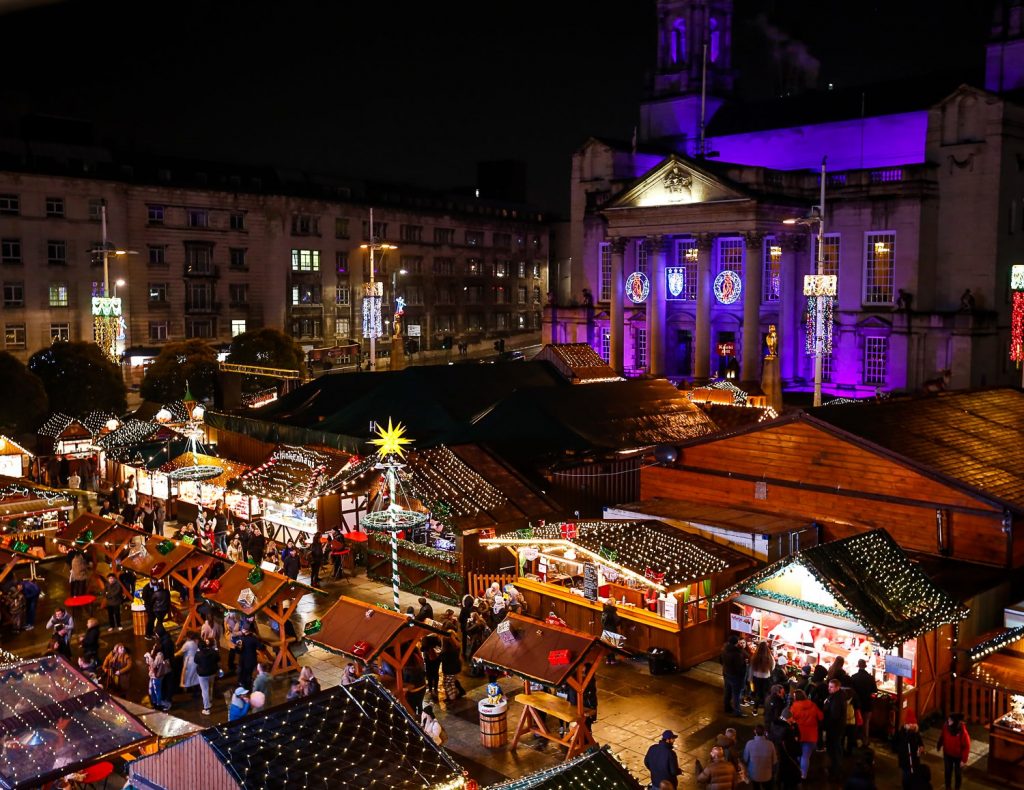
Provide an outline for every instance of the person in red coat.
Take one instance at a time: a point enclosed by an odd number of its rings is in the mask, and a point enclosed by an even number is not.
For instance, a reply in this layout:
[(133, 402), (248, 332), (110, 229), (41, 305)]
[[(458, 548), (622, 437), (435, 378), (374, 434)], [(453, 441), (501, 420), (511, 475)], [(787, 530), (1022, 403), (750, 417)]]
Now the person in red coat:
[(793, 721), (798, 726), (801, 751), (800, 766), (802, 779), (806, 779), (808, 772), (811, 756), (815, 750), (818, 740), (818, 727), (823, 718), (823, 714), (820, 708), (807, 698), (806, 693), (798, 689), (794, 691), (794, 701), (790, 707), (790, 715)]
[[(944, 764), (944, 784), (947, 789), (951, 787), (960, 790), (962, 782), (962, 766), (969, 756), (970, 752), (970, 737), (964, 724), (962, 714), (952, 713), (943, 725), (936, 748), (942, 751)], [(955, 775), (955, 785), (951, 785), (950, 779)]]

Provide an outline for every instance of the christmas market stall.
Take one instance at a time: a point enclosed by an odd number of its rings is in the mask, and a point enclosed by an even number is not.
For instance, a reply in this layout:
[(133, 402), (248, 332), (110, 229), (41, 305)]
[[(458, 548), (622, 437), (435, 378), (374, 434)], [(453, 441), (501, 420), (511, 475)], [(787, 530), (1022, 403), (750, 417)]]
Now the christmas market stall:
[[(596, 744), (589, 724), (597, 712), (586, 704), (600, 662), (613, 648), (596, 637), (567, 628), (537, 621), (510, 612), (496, 627), (474, 654), (473, 659), (523, 678), (524, 690), (514, 700), (524, 706), (509, 748), (515, 750), (520, 740), (529, 735), (549, 740), (567, 748), (566, 760), (570, 760)], [(575, 704), (553, 693), (563, 686), (575, 696)], [(565, 734), (550, 730), (547, 725), (547, 715), (558, 721)], [(535, 683), (548, 690), (534, 690)]]
[(365, 509), (365, 497), (343, 495), (333, 484), (352, 464), (353, 455), (324, 447), (302, 447), (279, 444), (261, 464), (240, 474), (229, 483), (224, 502), (241, 516), (240, 507), (248, 511), (246, 518), (262, 518), (268, 536), (283, 543), (290, 539), (303, 542), (320, 532), (343, 525), (354, 526)]
[(488, 786), (485, 790), (641, 790), (645, 788), (611, 752), (609, 746), (594, 748), (573, 759), (550, 768), (539, 771), (520, 778)]
[(36, 479), (54, 487), (65, 485), (72, 474), (76, 472), (83, 481), (88, 480), (94, 470), (98, 470), (99, 462), (94, 444), (96, 438), (117, 424), (115, 414), (95, 411), (83, 417), (76, 417), (59, 412), (51, 415), (37, 431)]
[(804, 549), (771, 565), (711, 597), (714, 604), (728, 602), (732, 630), (751, 639), (768, 641), (777, 655), (784, 655), (792, 672), (807, 664), (829, 665), (840, 656), (852, 673), (862, 658), (875, 678), (882, 696), (895, 702), (895, 722), (876, 720), (886, 716), (888, 705), (875, 705), (872, 724), (882, 729), (893, 724), (898, 728), (905, 708), (913, 711), (919, 721), (942, 706), (940, 684), (951, 674), (956, 627), (970, 612), (941, 589), (911, 560), (886, 531), (879, 529)]
[(15, 478), (25, 477), (29, 474), (32, 460), (34, 456), (31, 452), (9, 437), (0, 434), (0, 476)]
[(136, 494), (167, 500), (171, 497), (171, 483), (166, 473), (159, 470), (161, 466), (185, 451), (187, 440), (179, 431), (169, 425), (130, 418), (118, 423), (116, 428), (99, 436), (95, 441), (95, 446), (99, 451), (104, 480), (124, 481), (134, 475)]
[(136, 753), (154, 740), (152, 733), (108, 694), (57, 655), (0, 664), (0, 788), (36, 788), (70, 775), (77, 775), (79, 781), (88, 781), (93, 775), (101, 779), (112, 771), (114, 758)]
[(205, 599), (227, 610), (237, 611), (254, 618), (257, 614), (264, 614), (270, 622), (270, 627), (260, 624), (259, 633), (272, 664), (271, 674), (276, 675), (300, 669), (290, 646), (299, 639), (289, 621), (303, 596), (311, 593), (324, 594), (321, 590), (249, 564), (240, 562), (232, 565), (201, 593)]
[[(714, 592), (727, 588), (755, 566), (753, 560), (732, 549), (657, 521), (572, 521), (531, 527), (480, 540), (481, 545), (506, 548), (515, 558), (516, 574), (515, 587), (525, 600), (527, 611), (542, 617), (550, 611), (577, 630), (606, 637), (629, 651), (667, 651), (676, 664), (691, 666), (718, 654), (727, 631), (727, 619), (721, 614), (715, 616), (709, 600)], [(605, 628), (609, 606), (619, 622), (614, 629)]]
[(76, 498), (67, 492), (40, 485), (25, 479), (0, 476), (0, 546), (10, 548), (16, 545), (25, 546), (21, 550), (40, 559), (57, 555), (58, 550), (55, 539), (73, 517), (77, 504)]
[(388, 665), (395, 680), (394, 696), (408, 709), (413, 710), (406, 697), (401, 673), (418, 647), (420, 639), (428, 633), (440, 633), (440, 630), (395, 611), (340, 595), (336, 603), (318, 620), (306, 625), (306, 642), (351, 659), (360, 671), (379, 661)]
[(244, 718), (213, 727), (129, 766), (129, 778), (133, 786), (150, 790), (173, 790), (184, 787), (223, 790), (277, 788), (362, 788), (366, 790), (458, 790), (468, 785), (463, 769), (419, 727), (410, 715), (374, 677), (366, 676), (349, 685), (335, 687), (307, 697), (301, 697)]
[(208, 510), (215, 508), (217, 502), (223, 500), (225, 505), (240, 519), (249, 520), (252, 516), (254, 505), (252, 498), (246, 495), (228, 496), (227, 484), (247, 471), (249, 467), (227, 459), (199, 452), (188, 451), (176, 457), (158, 469), (169, 477), (169, 493), (174, 505), (168, 507), (168, 516), (174, 515), (180, 523), (194, 520), (200, 508)]
[(967, 724), (984, 724), (989, 732), (988, 773), (1001, 779), (1013, 781), (1024, 775), (1024, 625), (1008, 625), (981, 636), (961, 651), (960, 673), (951, 681), (947, 710), (962, 713)]

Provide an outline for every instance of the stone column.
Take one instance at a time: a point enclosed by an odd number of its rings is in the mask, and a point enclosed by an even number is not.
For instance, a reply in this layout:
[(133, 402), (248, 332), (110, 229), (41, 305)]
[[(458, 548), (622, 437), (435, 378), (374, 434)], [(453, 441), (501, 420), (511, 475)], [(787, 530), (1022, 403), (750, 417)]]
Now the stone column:
[(802, 336), (800, 324), (803, 313), (804, 298), (802, 294), (802, 281), (798, 281), (796, 274), (798, 269), (797, 258), (806, 251), (807, 234), (789, 233), (779, 236), (783, 252), (780, 264), (780, 291), (778, 335), (778, 351), (780, 374), (783, 381), (790, 382), (796, 377), (799, 369), (799, 356), (804, 351), (798, 344)]
[(663, 377), (665, 368), (665, 270), (670, 239), (662, 236), (649, 237), (650, 263), (650, 289), (647, 301), (646, 312), (648, 343), (648, 372), (655, 377)]
[(627, 239), (619, 237), (611, 240), (611, 282), (610, 305), (610, 349), (609, 364), (618, 375), (623, 375), (624, 369), (624, 273), (624, 253)]
[(696, 317), (694, 340), (694, 378), (699, 381), (708, 380), (710, 373), (710, 317), (712, 294), (711, 261), (711, 253), (714, 237), (710, 234), (700, 234), (695, 238), (698, 252), (697, 268)]
[(743, 288), (743, 336), (741, 380), (747, 382), (759, 382), (761, 375), (761, 366), (760, 310), (762, 297), (763, 263), (763, 245), (765, 234), (761, 232), (747, 232), (745, 235), (746, 243)]

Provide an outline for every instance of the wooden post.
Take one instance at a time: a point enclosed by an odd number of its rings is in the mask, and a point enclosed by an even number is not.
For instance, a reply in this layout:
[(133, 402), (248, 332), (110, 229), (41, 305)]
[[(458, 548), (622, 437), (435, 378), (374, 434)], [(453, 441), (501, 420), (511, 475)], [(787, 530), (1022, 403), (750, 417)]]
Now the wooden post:
[[(178, 645), (182, 644), (185, 639), (187, 633), (190, 629), (201, 630), (204, 621), (197, 612), (199, 603), (196, 589), (214, 561), (213, 557), (206, 560), (194, 565), (190, 565), (183, 570), (176, 568), (170, 572), (170, 576), (186, 588), (187, 599), (183, 602), (186, 606), (186, 616), (182, 624), (177, 641)], [(187, 564), (190, 559), (186, 559)]]
[[(896, 675), (896, 700), (895, 723), (895, 733), (899, 733), (901, 726), (902, 718), (903, 696), (903, 677), (900, 675)], [(898, 647), (897, 655), (903, 657), (903, 643), (901, 642)]]
[[(293, 590), (291, 599), (278, 599), (264, 609), (266, 613), (278, 626), (278, 640), (270, 674), (274, 676), (292, 671), (298, 670), (300, 667), (289, 646), (289, 639), (286, 633), (286, 624), (292, 614), (295, 610), (302, 596), (294, 594), (298, 591)], [(288, 607), (283, 606), (285, 600), (288, 600)]]

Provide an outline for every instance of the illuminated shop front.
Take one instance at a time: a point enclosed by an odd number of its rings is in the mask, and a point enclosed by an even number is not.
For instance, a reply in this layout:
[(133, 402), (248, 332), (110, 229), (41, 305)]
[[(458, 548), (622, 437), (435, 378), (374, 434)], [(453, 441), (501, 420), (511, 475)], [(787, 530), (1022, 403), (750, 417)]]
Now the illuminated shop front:
[(858, 661), (863, 659), (883, 693), (892, 695), (898, 712), (911, 707), (921, 717), (934, 703), (935, 686), (952, 671), (953, 629), (969, 612), (938, 587), (907, 556), (884, 530), (878, 530), (811, 547), (777, 562), (714, 597), (714, 603), (729, 602), (730, 630), (754, 641), (767, 640), (776, 656), (785, 656), (790, 671), (797, 672), (805, 665), (829, 667), (837, 658), (844, 658), (844, 668), (850, 675), (857, 671)]
[(728, 586), (754, 565), (752, 560), (729, 548), (656, 521), (597, 521), (547, 524), (480, 540), (482, 546), (503, 547), (516, 556), (516, 588), (524, 595), (529, 613), (541, 616), (551, 611), (576, 630), (601, 634), (600, 615), (607, 605), (613, 606), (622, 623), (615, 641), (629, 651), (645, 651), (652, 647), (668, 649), (680, 665), (690, 666), (717, 654), (725, 637), (726, 620), (713, 610), (711, 599), (716, 591)]

